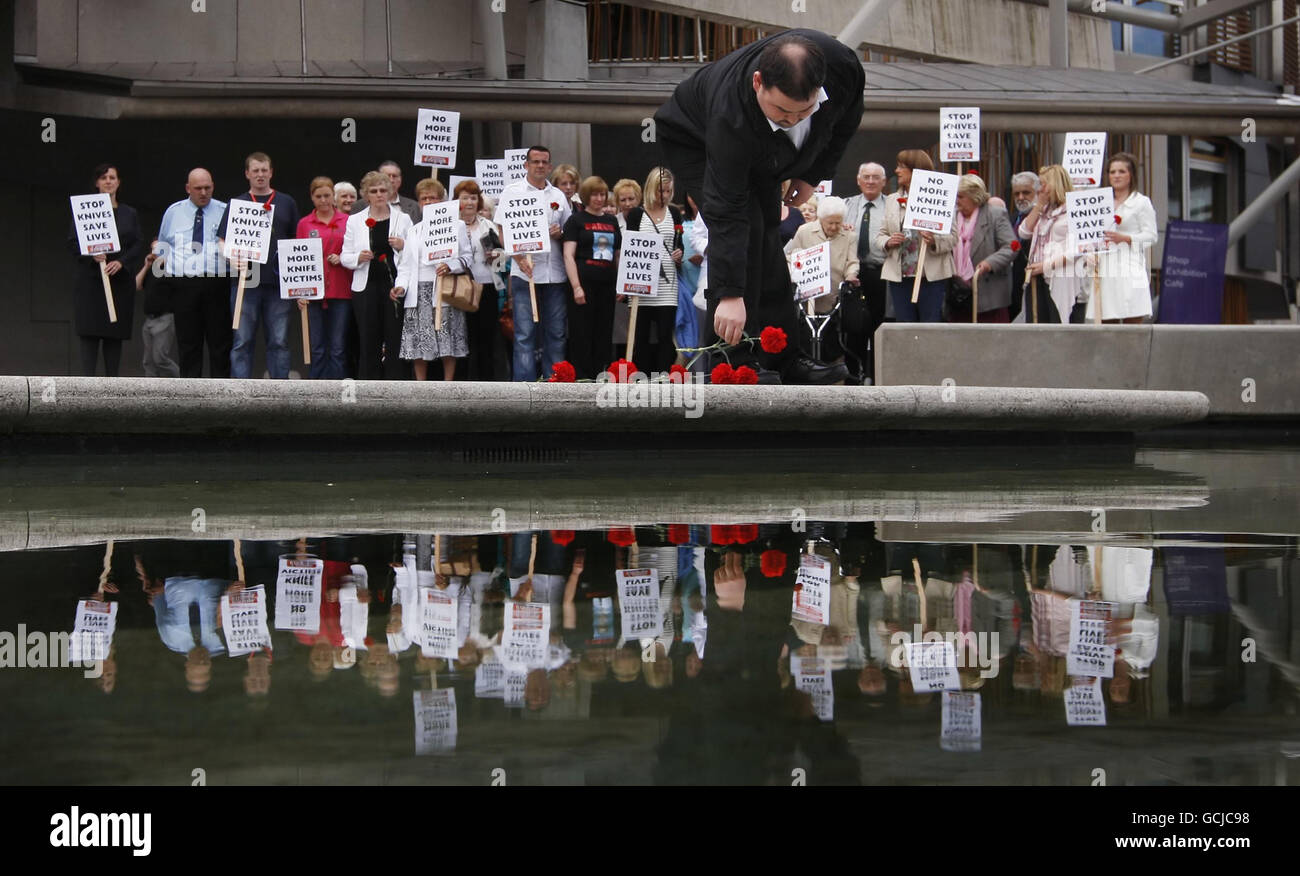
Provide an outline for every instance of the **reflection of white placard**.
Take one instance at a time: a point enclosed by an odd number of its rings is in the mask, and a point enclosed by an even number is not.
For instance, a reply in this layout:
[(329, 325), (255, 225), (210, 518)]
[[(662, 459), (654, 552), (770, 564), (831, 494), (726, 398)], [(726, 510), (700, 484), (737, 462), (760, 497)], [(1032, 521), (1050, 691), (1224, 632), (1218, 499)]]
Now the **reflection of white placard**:
[(271, 648), (271, 639), (267, 624), (266, 594), (260, 585), (222, 596), (220, 605), (222, 626), (226, 639), (227, 653), (231, 658)]
[(475, 696), (481, 698), (489, 698), (502, 699), (504, 695), (504, 665), (495, 656), (485, 657), (476, 669), (475, 676)]
[(1064, 696), (1067, 724), (1071, 726), (1106, 726), (1106, 718), (1101, 679), (1097, 677), (1086, 678), (1072, 677), (1072, 685), (1064, 691)]
[(523, 193), (503, 194), (498, 210), (501, 220), (504, 249), (509, 256), (550, 252), (550, 242), (547, 207), (542, 190), (531, 190)]
[(325, 298), (324, 261), (322, 251), (322, 242), (320, 238), (304, 238), (281, 241), (277, 251), (279, 267), (280, 298), (292, 300), (319, 300)]
[(658, 638), (663, 632), (663, 616), (659, 604), (660, 588), (657, 568), (644, 569), (628, 569), (616, 570), (617, 591), (622, 617), (622, 638), (629, 640)]
[(663, 252), (663, 240), (659, 234), (628, 231), (622, 235), (621, 252), (615, 289), (616, 293), (637, 296), (653, 296), (657, 294), (658, 280)]
[(103, 193), (98, 194), (70, 196), (70, 200), (81, 254), (86, 256), (119, 251), (121, 247), (110, 195)]
[(976, 161), (980, 160), (980, 109), (976, 107), (946, 107), (940, 109), (940, 162)]
[(526, 178), (526, 165), (528, 148), (521, 149), (509, 149), (504, 151), (503, 156), (505, 171), (505, 182), (507, 186), (515, 182), (521, 181)]
[(827, 179), (819, 182), (814, 189), (814, 193), (819, 197), (828, 196), (832, 194), (833, 180)]
[(1107, 134), (1103, 132), (1072, 132), (1065, 135), (1062, 164), (1075, 189), (1098, 187), (1102, 181)]
[(911, 681), (915, 692), (920, 693), (949, 690), (960, 690), (960, 681), (957, 670), (954, 645), (952, 641), (911, 642), (905, 645)]
[(550, 622), (550, 605), (543, 603), (527, 603), (511, 602), (506, 605), (504, 630), (501, 643), (502, 660), (507, 663), (521, 664), (527, 667), (544, 666), (548, 653)]
[(945, 691), (942, 695), (942, 724), (940, 744), (943, 750), (954, 752), (976, 752), (981, 750), (981, 697), (980, 693)]
[(320, 629), (323, 573), (324, 565), (323, 560), (312, 558), (280, 557), (276, 583), (276, 602), (274, 618), (274, 629), (317, 634)]
[(494, 200), (498, 198), (506, 186), (506, 159), (476, 159), (476, 181), (483, 195), (490, 197)]
[(811, 697), (815, 714), (819, 721), (833, 721), (834, 701), (830, 661), (821, 658), (790, 656), (790, 670), (796, 689), (805, 692)]
[(419, 591), (420, 621), (420, 635), (418, 640), (423, 656), (450, 659), (455, 659), (458, 654), (457, 631), (457, 603), (454, 597), (446, 591), (431, 587), (421, 587)]
[(422, 209), (423, 252), (425, 264), (446, 260), (454, 256), (458, 249), (458, 231), (455, 223), (459, 213), (459, 205), (457, 201), (444, 202), (425, 205)]
[(368, 622), (369, 604), (358, 599), (360, 590), (358, 586), (346, 584), (339, 589), (340, 627), (344, 645), (355, 650), (367, 649), (366, 639), (368, 631)]
[(796, 284), (796, 300), (801, 302), (831, 294), (834, 290), (832, 286), (829, 242), (822, 242), (816, 246), (796, 251), (790, 255), (790, 270), (791, 278)]
[(104, 602), (96, 600), (80, 600), (77, 605), (73, 629), (69, 643), (69, 663), (82, 664), (107, 659), (115, 629), (118, 606), (116, 602)]
[(522, 708), (525, 703), (526, 682), (528, 671), (527, 667), (520, 664), (505, 664), (503, 672), (503, 691), (502, 698), (505, 706), (509, 708)]
[(921, 170), (913, 170), (903, 226), (903, 230), (929, 231), (939, 235), (951, 232), (955, 209), (959, 175)]
[(1109, 641), (1110, 623), (1118, 604), (1107, 602), (1071, 599), (1070, 604), (1070, 628), (1066, 672), (1071, 675), (1087, 677), (1113, 678), (1115, 647)]
[(413, 701), (415, 717), (415, 755), (444, 754), (454, 752), (456, 746), (458, 726), (455, 693), (454, 689), (414, 690)]
[(420, 108), (418, 112), (415, 146), (415, 165), (423, 167), (452, 167), (456, 161), (460, 112)]
[(1108, 187), (1066, 192), (1066, 204), (1068, 219), (1068, 251), (1073, 254), (1080, 254), (1109, 248), (1109, 243), (1103, 235), (1114, 228), (1114, 212), (1113, 189)]
[(792, 619), (823, 625), (828, 624), (830, 597), (831, 561), (815, 555), (802, 554), (796, 577), (795, 589), (792, 596)]
[(239, 199), (229, 201), (226, 234), (224, 241), (223, 255), (228, 259), (240, 258), (261, 264), (268, 263), (273, 226), (274, 205)]

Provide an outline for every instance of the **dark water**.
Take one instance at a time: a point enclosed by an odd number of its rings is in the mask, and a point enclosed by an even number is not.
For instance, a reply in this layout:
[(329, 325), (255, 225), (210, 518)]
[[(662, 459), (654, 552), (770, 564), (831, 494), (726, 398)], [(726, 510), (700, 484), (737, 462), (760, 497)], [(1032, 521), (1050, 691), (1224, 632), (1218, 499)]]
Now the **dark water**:
[[(1300, 451), (1263, 445), (1239, 451), (1153, 446), (961, 449), (926, 447), (804, 452), (584, 454), (511, 460), (480, 453), (227, 453), (196, 460), (181, 454), (8, 458), (0, 469), (0, 701), (0, 783), (9, 784), (588, 784), (1295, 784), (1300, 781), (1300, 607), (1294, 593), (1300, 574)], [(82, 599), (116, 604), (109, 659), (90, 668), (29, 665), (60, 660), (56, 633), (71, 631)], [(953, 671), (921, 664), (940, 661), (952, 641)], [(236, 610), (217, 628), (223, 595)], [(941, 640), (909, 653), (911, 638)], [(1085, 619), (1072, 637), (1071, 611)]]

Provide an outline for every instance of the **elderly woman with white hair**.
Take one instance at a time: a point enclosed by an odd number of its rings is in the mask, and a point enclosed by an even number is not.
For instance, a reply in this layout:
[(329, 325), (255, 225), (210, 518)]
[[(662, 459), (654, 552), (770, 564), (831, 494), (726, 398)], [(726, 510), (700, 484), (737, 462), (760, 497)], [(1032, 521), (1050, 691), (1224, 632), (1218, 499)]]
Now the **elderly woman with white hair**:
[[(817, 314), (827, 314), (833, 309), (838, 297), (840, 286), (844, 281), (856, 286), (859, 281), (858, 237), (856, 233), (844, 230), (846, 202), (837, 196), (825, 196), (819, 200), (817, 219), (800, 227), (785, 248), (787, 256), (796, 251), (813, 247), (825, 242), (830, 243), (830, 258), (832, 294), (815, 299), (814, 307)], [(822, 335), (822, 360), (829, 363), (841, 359), (844, 353), (838, 341), (838, 326), (831, 326)]]
[(978, 175), (969, 173), (962, 176), (959, 182), (954, 227), (955, 243), (953, 252), (954, 272), (950, 281), (948, 317), (951, 322), (971, 322), (973, 298), (972, 289), (979, 277), (978, 322), (1008, 323), (1012, 291), (1010, 267), (1020, 246), (1013, 231), (1005, 208), (991, 203), (989, 194), (983, 181)]

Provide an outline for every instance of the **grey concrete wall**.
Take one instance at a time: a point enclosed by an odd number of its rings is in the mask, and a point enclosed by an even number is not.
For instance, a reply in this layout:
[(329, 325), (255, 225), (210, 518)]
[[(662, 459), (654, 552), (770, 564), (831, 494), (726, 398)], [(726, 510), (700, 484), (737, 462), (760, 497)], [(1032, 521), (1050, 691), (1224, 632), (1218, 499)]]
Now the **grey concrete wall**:
[(1284, 326), (1022, 325), (1010, 326), (900, 323), (883, 325), (876, 335), (876, 371), (878, 385), (938, 385), (948, 378), (960, 386), (1042, 387), (1139, 390), (1194, 391), (1204, 393), (1210, 401), (1210, 418), (1235, 419), (1300, 417), (1300, 382), (1297, 377), (1300, 354), (1300, 327)]

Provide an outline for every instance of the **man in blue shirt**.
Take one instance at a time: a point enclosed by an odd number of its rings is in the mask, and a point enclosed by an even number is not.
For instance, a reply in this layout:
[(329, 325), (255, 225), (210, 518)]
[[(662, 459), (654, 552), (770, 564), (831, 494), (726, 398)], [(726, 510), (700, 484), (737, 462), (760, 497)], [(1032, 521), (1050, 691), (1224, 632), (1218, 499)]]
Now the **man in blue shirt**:
[[(268, 260), (254, 272), (256, 285), (246, 285), (239, 328), (235, 330), (230, 359), (230, 376), (237, 378), (250, 378), (259, 322), (265, 325), (267, 367), (271, 378), (287, 379), (290, 365), (287, 338), (292, 301), (280, 298), (278, 271), (278, 240), (295, 238), (300, 215), (297, 204), (290, 195), (273, 190), (270, 185), (272, 174), (271, 159), (263, 152), (254, 152), (245, 159), (245, 175), (251, 187), (248, 192), (234, 196), (233, 200), (249, 200), (266, 205), (273, 210), (272, 231)], [(220, 221), (218, 236), (224, 241), (229, 212), (228, 206)], [(230, 282), (230, 304), (233, 312), (236, 297), (238, 274)]]
[(217, 235), (219, 224), (226, 208), (225, 202), (213, 199), (213, 180), (207, 169), (196, 168), (190, 172), (185, 186), (188, 197), (169, 206), (161, 221), (158, 238), (163, 247), (161, 263), (172, 288), (181, 377), (202, 377), (204, 341), (208, 347), (211, 377), (229, 377), (232, 337), (227, 266), (221, 255)]

